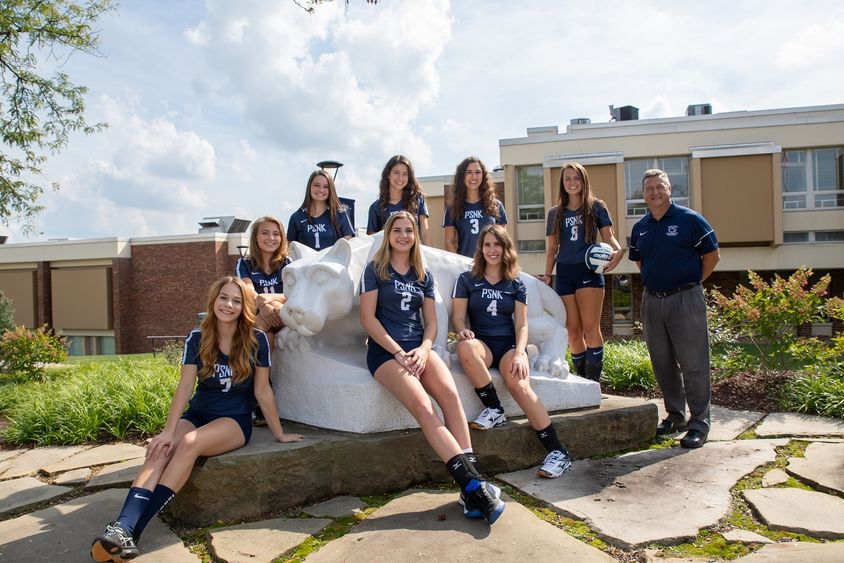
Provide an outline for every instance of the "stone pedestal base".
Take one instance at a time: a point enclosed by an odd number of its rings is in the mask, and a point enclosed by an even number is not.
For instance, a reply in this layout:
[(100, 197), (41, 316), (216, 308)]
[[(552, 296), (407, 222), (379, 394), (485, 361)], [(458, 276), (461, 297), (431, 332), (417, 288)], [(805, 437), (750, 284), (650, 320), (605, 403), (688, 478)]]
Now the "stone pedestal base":
[[(273, 357), (272, 380), (280, 415), (284, 419), (329, 429), (360, 433), (372, 433), (419, 427), (407, 411), (384, 387), (377, 383), (366, 368), (365, 349), (361, 344), (341, 347), (307, 349), (307, 345), (293, 351), (277, 349)], [(531, 386), (550, 412), (600, 406), (601, 399), (600, 385), (572, 374), (562, 378), (554, 378), (531, 370)], [(472, 421), (483, 408), (472, 386), (464, 376), (455, 355), (451, 370), (468, 419)], [(522, 415), (522, 411), (510, 395), (497, 370), (492, 370), (493, 381), (508, 417)]]

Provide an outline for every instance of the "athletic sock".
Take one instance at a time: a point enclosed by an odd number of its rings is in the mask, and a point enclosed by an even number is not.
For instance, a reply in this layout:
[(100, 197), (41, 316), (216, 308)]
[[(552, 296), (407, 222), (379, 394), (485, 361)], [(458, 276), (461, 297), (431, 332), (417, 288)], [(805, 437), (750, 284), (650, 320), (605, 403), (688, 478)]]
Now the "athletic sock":
[(476, 388), (475, 392), (478, 396), (485, 407), (497, 409), (503, 413), (503, 409), (496, 391), (491, 381), (485, 386), (481, 388)]
[(588, 352), (584, 351), (579, 353), (572, 353), (571, 356), (572, 362), (575, 367), (575, 373), (580, 376), (583, 376), (585, 373), (585, 366), (587, 353)]
[(159, 483), (154, 490), (143, 514), (137, 521), (134, 527), (132, 534), (135, 541), (139, 539), (145, 528), (153, 517), (174, 497), (176, 493), (166, 486)]
[(117, 521), (120, 525), (128, 534), (132, 534), (134, 529), (144, 513), (149, 503), (152, 496), (152, 491), (138, 487), (131, 487), (125, 501)]
[(535, 431), (538, 438), (548, 452), (555, 450), (562, 450), (566, 449), (562, 445), (552, 422), (548, 427), (541, 430), (537, 430)]
[(587, 353), (587, 362), (596, 365), (603, 365), (604, 346), (594, 348), (587, 348), (586, 355)]
[(464, 449), (464, 453), (478, 474), (480, 473), (478, 457), (473, 451), (471, 447), (466, 449)]
[(465, 489), (468, 484), (473, 480), (481, 481), (482, 478), (466, 455), (462, 453), (453, 457), (446, 462), (447, 469), (456, 482), (460, 485), (461, 489)]

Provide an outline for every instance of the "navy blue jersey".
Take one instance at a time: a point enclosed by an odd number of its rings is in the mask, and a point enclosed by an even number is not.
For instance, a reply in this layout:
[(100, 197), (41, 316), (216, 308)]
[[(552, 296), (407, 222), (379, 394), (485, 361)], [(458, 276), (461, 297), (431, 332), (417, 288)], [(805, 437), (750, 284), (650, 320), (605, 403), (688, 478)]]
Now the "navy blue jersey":
[(493, 285), (484, 278), (473, 278), (470, 270), (460, 274), (455, 283), (452, 297), (468, 299), (467, 312), (471, 329), (477, 338), (492, 337), (510, 337), (515, 339), (515, 329), (513, 316), (516, 301), (527, 304), (527, 294), (526, 287), (518, 275), (514, 280), (508, 281), (504, 279)]
[[(566, 209), (560, 225), (559, 236), (559, 248), (555, 263), (574, 264), (584, 262), (586, 250), (591, 244), (586, 242), (581, 209), (573, 210)], [(606, 207), (597, 201), (592, 207), (596, 225), (598, 230), (613, 224)], [(556, 206), (548, 211), (546, 229), (546, 236), (552, 235), (554, 231), (554, 224), (556, 220)]]
[(254, 288), (257, 293), (283, 293), (282, 269), (290, 263), (290, 259), (286, 258), (280, 267), (270, 274), (264, 273), (262, 269), (253, 265), (252, 261), (248, 258), (240, 258), (237, 263), (236, 268), (236, 275), (241, 278), (248, 278), (252, 281)]
[[(237, 384), (232, 383), (233, 374), (228, 362), (230, 357), (220, 352), (211, 375), (203, 379), (199, 377), (195, 392), (189, 403), (189, 408), (203, 413), (215, 415), (234, 415), (251, 413), (255, 404), (254, 391), (254, 367), (271, 367), (271, 361), (269, 340), (264, 332), (253, 329), (259, 345), (252, 361), (251, 373), (247, 379)], [(182, 364), (187, 365), (196, 365), (198, 372), (202, 369), (200, 354), (200, 344), (201, 334), (199, 329), (192, 331), (186, 341)]]
[[(389, 204), (382, 210), (380, 206), (380, 201), (377, 200), (371, 204), (368, 214), (367, 233), (375, 233), (383, 230), (385, 224), (389, 217), (396, 213), (404, 210), (401, 202), (394, 204)], [(418, 194), (417, 199), (418, 206), (417, 213), (417, 225), (420, 225), (419, 216), (430, 216), (424, 196)]]
[(491, 224), (507, 225), (507, 217), (504, 207), (500, 201), (496, 200), (498, 211), (498, 218), (488, 215), (484, 210), (483, 202), (479, 201), (474, 203), (465, 202), (463, 208), (463, 216), (455, 220), (452, 216), (452, 206), (446, 210), (442, 227), (455, 227), (458, 235), (458, 244), (457, 253), (471, 258), (477, 249), (479, 234), (484, 227)]
[(421, 309), (425, 298), (434, 299), (434, 282), (430, 271), (426, 268), (423, 282), (417, 281), (417, 273), (411, 268), (404, 276), (398, 273), (389, 265), (390, 280), (383, 280), (377, 275), (374, 262), (370, 262), (365, 269), (361, 283), (360, 293), (363, 294), (374, 290), (378, 291), (376, 311), (375, 315), (390, 336), (397, 341), (420, 340), (424, 332)]
[(312, 249), (319, 250), (332, 246), (338, 239), (347, 236), (355, 236), (347, 211), (343, 210), (339, 211), (336, 218), (337, 225), (340, 232), (338, 236), (330, 219), (330, 212), (327, 210), (318, 217), (310, 217), (303, 208), (290, 215), (287, 231), (287, 241), (296, 241), (306, 245)]
[(641, 262), (641, 272), (643, 283), (649, 291), (669, 291), (689, 283), (700, 282), (702, 277), (702, 263), (701, 256), (717, 249), (718, 244), (714, 231), (708, 222), (698, 213), (690, 209), (672, 203), (664, 215), (657, 222), (649, 212), (634, 225), (629, 248), (629, 259)]

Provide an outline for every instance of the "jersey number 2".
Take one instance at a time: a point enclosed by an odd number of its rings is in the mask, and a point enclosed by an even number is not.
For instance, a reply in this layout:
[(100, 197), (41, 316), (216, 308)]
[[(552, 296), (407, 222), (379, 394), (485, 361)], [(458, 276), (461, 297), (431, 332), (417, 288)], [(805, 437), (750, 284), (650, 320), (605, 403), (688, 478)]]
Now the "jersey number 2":
[(412, 297), (409, 292), (402, 292), (402, 298), (400, 306), (402, 311), (409, 311), (410, 307), (410, 302)]

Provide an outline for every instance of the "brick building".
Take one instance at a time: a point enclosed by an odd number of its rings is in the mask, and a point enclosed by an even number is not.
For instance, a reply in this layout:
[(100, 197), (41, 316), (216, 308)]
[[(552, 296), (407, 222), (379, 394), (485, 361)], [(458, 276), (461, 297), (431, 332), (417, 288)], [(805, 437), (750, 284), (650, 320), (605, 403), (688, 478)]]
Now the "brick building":
[(152, 350), (151, 336), (184, 336), (196, 325), (198, 313), (205, 310), (206, 290), (214, 280), (233, 272), (239, 253), (238, 246), (247, 245), (246, 235), (207, 232), (191, 235), (121, 239), (74, 240), (0, 245), (0, 288), (14, 303), (16, 324), (31, 328), (46, 324), (70, 339), (72, 354), (77, 355), (148, 352)]

